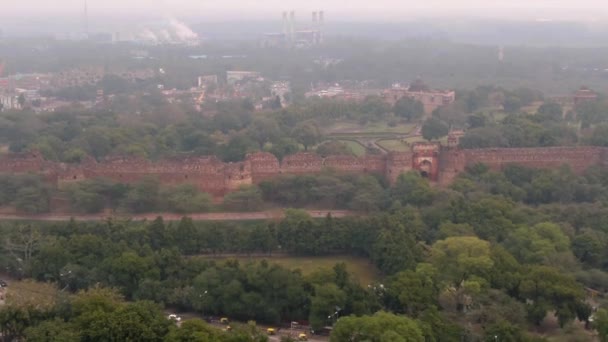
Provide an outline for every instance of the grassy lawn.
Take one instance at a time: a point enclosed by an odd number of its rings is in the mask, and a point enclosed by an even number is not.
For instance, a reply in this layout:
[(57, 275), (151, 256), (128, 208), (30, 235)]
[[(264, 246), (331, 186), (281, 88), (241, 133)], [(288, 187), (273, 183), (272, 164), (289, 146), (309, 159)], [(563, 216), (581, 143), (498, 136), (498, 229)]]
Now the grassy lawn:
[(522, 111), (526, 113), (531, 115), (536, 114), (538, 110), (543, 103), (543, 101), (536, 101), (531, 104), (527, 106), (522, 107)]
[(376, 143), (385, 149), (389, 151), (395, 151), (404, 152), (409, 151), (411, 147), (407, 143), (403, 143), (401, 139), (391, 139), (387, 140), (380, 140)]
[(374, 122), (363, 125), (355, 122), (338, 122), (324, 129), (326, 134), (362, 134), (387, 133), (408, 134), (414, 130), (415, 126), (414, 124), (400, 123), (393, 127), (389, 126), (387, 122)]
[(254, 257), (240, 256), (227, 258), (221, 257), (216, 259), (222, 260), (231, 259), (236, 259), (243, 262), (267, 260), (271, 264), (277, 264), (283, 267), (294, 270), (298, 269), (301, 270), (302, 274), (307, 275), (321, 269), (331, 270), (336, 263), (344, 262), (347, 266), (348, 271), (356, 277), (362, 286), (365, 286), (379, 280), (380, 276), (379, 271), (367, 259), (363, 258), (348, 256), (305, 257), (289, 257), (285, 256), (271, 257), (266, 257), (256, 256)]
[(358, 142), (349, 140), (338, 140), (342, 143), (343, 143), (351, 149), (356, 156), (362, 156), (366, 154), (366, 148)]

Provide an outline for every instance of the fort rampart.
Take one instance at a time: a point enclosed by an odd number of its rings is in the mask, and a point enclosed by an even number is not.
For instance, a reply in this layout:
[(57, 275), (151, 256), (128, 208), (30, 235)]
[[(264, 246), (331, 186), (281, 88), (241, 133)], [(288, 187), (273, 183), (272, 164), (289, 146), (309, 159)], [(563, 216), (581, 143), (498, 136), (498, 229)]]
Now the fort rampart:
[(7, 155), (0, 158), (0, 172), (5, 174), (32, 173), (40, 174), (56, 187), (63, 187), (71, 183), (87, 179), (104, 178), (123, 183), (134, 183), (148, 176), (155, 176), (163, 185), (173, 185), (187, 183), (193, 184), (201, 190), (217, 196), (221, 196), (244, 185), (254, 184), (283, 175), (315, 174), (327, 169), (339, 172), (364, 173), (372, 173), (384, 175), (390, 182), (395, 182), (399, 174), (415, 169), (422, 175), (441, 184), (449, 184), (459, 172), (464, 171), (466, 167), (479, 163), (483, 163), (493, 170), (500, 170), (511, 163), (533, 168), (555, 168), (566, 164), (576, 173), (580, 173), (594, 165), (608, 167), (608, 148), (594, 147), (503, 148), (473, 149), (443, 148), (437, 144), (429, 143), (414, 144), (410, 152), (395, 152), (384, 155), (369, 155), (360, 157), (346, 156), (330, 156), (323, 158), (313, 153), (299, 153), (285, 157), (281, 162), (273, 154), (262, 152), (249, 154), (243, 162), (225, 163), (213, 156), (167, 159), (154, 162), (135, 158), (109, 158), (99, 162), (89, 158), (79, 164), (65, 164), (45, 160), (39, 153), (28, 153)]

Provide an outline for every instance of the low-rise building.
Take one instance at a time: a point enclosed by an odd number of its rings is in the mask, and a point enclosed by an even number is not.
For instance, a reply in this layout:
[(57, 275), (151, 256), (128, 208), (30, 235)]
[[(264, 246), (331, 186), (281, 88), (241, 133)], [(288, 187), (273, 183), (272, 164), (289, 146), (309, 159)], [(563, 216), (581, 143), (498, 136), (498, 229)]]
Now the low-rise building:
[(422, 81), (418, 80), (406, 87), (396, 84), (392, 87), (383, 91), (382, 97), (390, 104), (393, 105), (402, 98), (410, 98), (418, 101), (422, 103), (424, 108), (425, 113), (430, 114), (438, 108), (453, 103), (455, 100), (455, 92), (452, 90), (436, 90), (428, 88)]
[(227, 81), (229, 84), (234, 83), (248, 79), (256, 79), (262, 76), (261, 75), (260, 73), (255, 71), (227, 71)]

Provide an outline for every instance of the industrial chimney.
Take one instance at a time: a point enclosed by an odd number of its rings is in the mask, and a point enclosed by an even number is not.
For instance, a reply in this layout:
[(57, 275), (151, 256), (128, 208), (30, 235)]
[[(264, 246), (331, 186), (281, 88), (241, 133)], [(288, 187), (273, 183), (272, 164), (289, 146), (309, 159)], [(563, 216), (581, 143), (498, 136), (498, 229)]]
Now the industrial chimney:
[(319, 44), (323, 43), (323, 38), (324, 20), (324, 11), (319, 11), (318, 26), (318, 40)]
[(290, 39), (292, 43), (295, 43), (295, 13), (296, 12), (292, 11), (290, 13)]
[(288, 40), (289, 36), (288, 17), (288, 12), (284, 11), (282, 14), (283, 26), (283, 32), (285, 40)]
[(319, 33), (318, 26), (317, 13), (318, 12), (314, 11), (312, 13), (312, 27), (311, 29), (313, 37), (312, 36), (313, 42), (313, 44), (318, 44), (319, 42)]

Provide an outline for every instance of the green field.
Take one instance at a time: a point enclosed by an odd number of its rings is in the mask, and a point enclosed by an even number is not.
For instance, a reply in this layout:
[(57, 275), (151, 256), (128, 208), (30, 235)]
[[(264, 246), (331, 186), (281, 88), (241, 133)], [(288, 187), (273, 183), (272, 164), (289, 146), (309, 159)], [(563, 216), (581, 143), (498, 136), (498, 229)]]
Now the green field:
[(377, 141), (377, 144), (382, 147), (388, 151), (397, 151), (402, 152), (411, 150), (410, 149), (410, 145), (406, 143), (402, 142), (402, 140), (400, 139), (389, 139), (387, 140), (381, 140)]
[(414, 130), (415, 126), (414, 124), (410, 124), (400, 123), (392, 127), (387, 124), (389, 123), (385, 122), (375, 122), (362, 125), (358, 123), (350, 122), (338, 122), (324, 129), (325, 134), (331, 135), (334, 134), (367, 134), (386, 133), (409, 134)]
[(336, 263), (344, 262), (347, 266), (348, 271), (353, 274), (362, 286), (365, 286), (379, 280), (380, 276), (379, 272), (373, 264), (368, 260), (363, 258), (348, 256), (307, 257), (285, 257), (281, 256), (277, 257), (254, 257), (241, 256), (237, 257), (221, 257), (212, 259), (220, 260), (235, 259), (243, 262), (267, 260), (271, 264), (277, 264), (283, 267), (294, 270), (298, 269), (301, 270), (302, 274), (307, 275), (321, 269), (331, 270)]
[(366, 154), (366, 148), (358, 142), (350, 140), (337, 140), (340, 142), (344, 144), (357, 156), (362, 156)]

